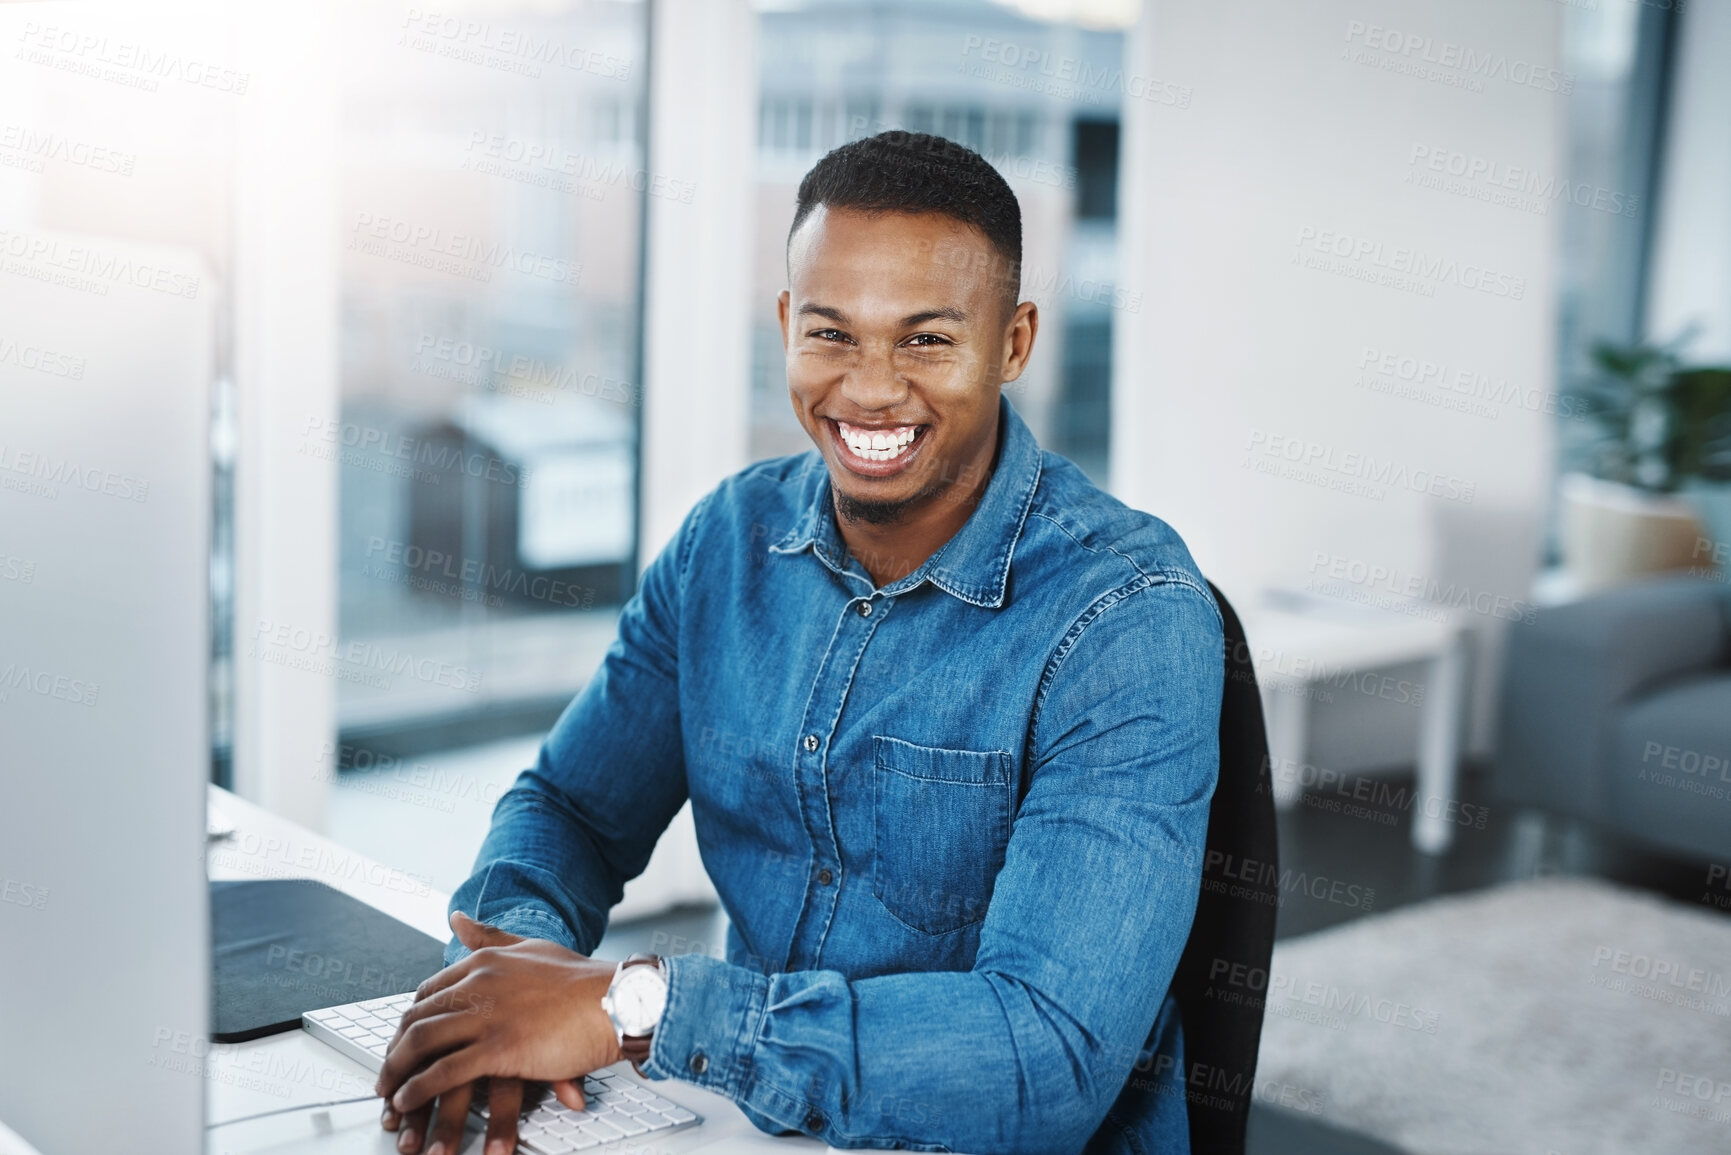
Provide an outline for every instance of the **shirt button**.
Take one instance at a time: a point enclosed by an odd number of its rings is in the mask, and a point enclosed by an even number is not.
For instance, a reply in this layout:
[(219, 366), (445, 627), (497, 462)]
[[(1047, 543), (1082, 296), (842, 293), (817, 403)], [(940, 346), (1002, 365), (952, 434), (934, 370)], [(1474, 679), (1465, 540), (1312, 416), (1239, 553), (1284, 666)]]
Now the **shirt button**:
[(803, 744), (806, 751), (812, 752), (817, 750), (819, 743), (818, 738), (814, 735), (808, 735), (803, 739)]
[(817, 879), (820, 884), (825, 886), (830, 885), (833, 880), (833, 874), (829, 869), (825, 868), (818, 872)]
[(706, 1055), (701, 1052), (695, 1052), (689, 1060), (689, 1068), (695, 1074), (701, 1076), (707, 1071), (709, 1063)]
[(820, 1131), (824, 1125), (824, 1119), (821, 1113), (815, 1110), (811, 1110), (807, 1115), (804, 1122), (805, 1128), (809, 1131)]
[(866, 601), (859, 604), (859, 614), (863, 617), (870, 617), (873, 607), (871, 602)]

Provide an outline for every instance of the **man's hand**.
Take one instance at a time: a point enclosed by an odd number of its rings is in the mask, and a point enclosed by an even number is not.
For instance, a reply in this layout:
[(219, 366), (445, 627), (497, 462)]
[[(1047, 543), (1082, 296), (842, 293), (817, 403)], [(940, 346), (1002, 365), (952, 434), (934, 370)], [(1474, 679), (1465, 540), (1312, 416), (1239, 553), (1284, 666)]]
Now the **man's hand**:
[[(485, 1095), (489, 1107), (485, 1155), (511, 1155), (516, 1145), (518, 1116), (525, 1093), (523, 1080), (510, 1078), (493, 1078), (458, 1087), (440, 1098), (428, 1155), (453, 1155), (458, 1150), (472, 1098), (476, 1094)], [(381, 1121), (383, 1129), (399, 1132), (398, 1149), (406, 1155), (413, 1155), (420, 1150), (433, 1108), (431, 1103), (403, 1116), (386, 1103)], [(581, 1105), (583, 1097), (573, 1081), (566, 1080), (553, 1084), (557, 1098), (568, 1105)]]
[(513, 1148), (523, 1080), (552, 1081), (559, 1100), (577, 1110), (584, 1102), (577, 1081), (582, 1075), (622, 1059), (612, 1023), (600, 1006), (617, 964), (593, 960), (550, 942), (513, 935), (454, 912), (450, 923), (459, 940), (474, 953), (424, 982), (398, 1026), (375, 1089), (388, 1100), (383, 1122), (388, 1130), (400, 1125), (399, 1151), (417, 1151), (434, 1099), (439, 1100), (427, 1155), (456, 1155), (475, 1080), (490, 1075), (487, 1155), (507, 1155)]

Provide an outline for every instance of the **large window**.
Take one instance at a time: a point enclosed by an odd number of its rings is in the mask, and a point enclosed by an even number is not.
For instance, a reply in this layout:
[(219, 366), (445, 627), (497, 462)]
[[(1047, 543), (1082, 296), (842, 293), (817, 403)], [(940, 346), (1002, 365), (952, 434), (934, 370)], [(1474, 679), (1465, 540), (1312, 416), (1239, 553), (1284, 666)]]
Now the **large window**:
[(341, 419), (309, 431), (309, 451), (335, 455), (340, 464), (340, 630), (344, 653), (367, 659), (338, 686), (338, 723), (347, 749), (414, 738), (416, 745), (453, 745), (498, 731), (543, 726), (590, 674), (635, 572), (642, 206), (644, 199), (645, 4), (605, 0), (496, 2), (447, 13), (372, 0), (348, 7), (341, 53)]
[[(1629, 343), (1641, 338), (1656, 200), (1658, 161), (1677, 17), (1669, 5), (1603, 4), (1563, 7), (1563, 67), (1578, 79), (1564, 116), (1563, 194), (1553, 197), (1558, 233), (1558, 370), (1562, 392), (1575, 392), (1592, 372), (1591, 346), (1598, 341)], [(1587, 421), (1567, 416), (1560, 421), (1558, 473), (1585, 466), (1594, 429)], [(1678, 334), (1654, 334), (1667, 340)]]
[(1034, 362), (1007, 393), (1043, 445), (1070, 457), (1103, 484), (1107, 462), (1111, 329), (1125, 302), (1116, 290), (1116, 181), (1123, 24), (1134, 18), (1133, 5), (1107, 5), (1109, 18), (1094, 27), (1030, 16), (1021, 9), (1061, 9), (1063, 5), (873, 2), (869, 0), (812, 0), (808, 3), (761, 4), (758, 244), (753, 290), (754, 350), (751, 452), (757, 459), (811, 447), (789, 406), (774, 299), (786, 282), (782, 253), (800, 178), (823, 153), (850, 140), (893, 129), (941, 134), (977, 150), (1002, 172), (1021, 203), (1024, 227), (1023, 297), (1038, 304), (1043, 320)]

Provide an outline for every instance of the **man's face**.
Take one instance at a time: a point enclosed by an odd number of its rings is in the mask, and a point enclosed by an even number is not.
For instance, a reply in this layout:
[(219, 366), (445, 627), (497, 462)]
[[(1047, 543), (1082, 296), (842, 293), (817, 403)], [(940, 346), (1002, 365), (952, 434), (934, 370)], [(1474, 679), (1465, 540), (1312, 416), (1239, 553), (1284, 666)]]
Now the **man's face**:
[(980, 230), (940, 214), (866, 213), (818, 206), (789, 244), (789, 287), (778, 300), (790, 394), (796, 415), (823, 455), (843, 513), (891, 523), (960, 485), (963, 493), (981, 478), (994, 449), (1000, 386), (1021, 375), (1038, 320), (1031, 302), (1012, 307), (1006, 264)]

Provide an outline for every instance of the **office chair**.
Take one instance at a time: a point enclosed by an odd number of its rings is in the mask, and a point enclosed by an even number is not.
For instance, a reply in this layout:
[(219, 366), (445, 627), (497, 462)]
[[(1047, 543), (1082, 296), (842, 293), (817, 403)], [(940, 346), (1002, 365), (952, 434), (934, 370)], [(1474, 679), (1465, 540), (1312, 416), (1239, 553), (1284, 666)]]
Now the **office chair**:
[(1192, 927), (1170, 988), (1181, 1011), (1191, 1150), (1200, 1155), (1243, 1155), (1279, 901), (1276, 823), (1261, 700), (1242, 625), (1224, 594), (1210, 582), (1225, 628), (1225, 680), (1219, 728), (1219, 776), (1210, 809), (1201, 891)]

